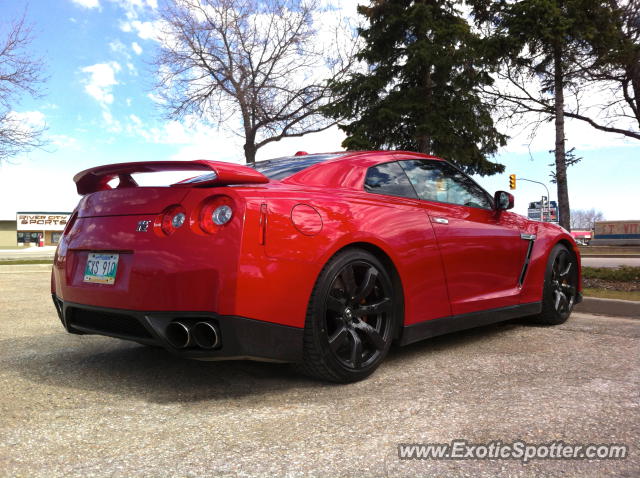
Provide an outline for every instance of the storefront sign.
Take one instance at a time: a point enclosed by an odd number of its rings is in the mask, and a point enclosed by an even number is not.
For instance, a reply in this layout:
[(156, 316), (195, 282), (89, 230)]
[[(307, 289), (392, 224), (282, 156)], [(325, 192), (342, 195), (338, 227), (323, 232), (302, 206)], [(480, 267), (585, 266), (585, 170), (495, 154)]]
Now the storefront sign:
[(17, 213), (17, 231), (62, 231), (65, 227), (70, 217), (70, 214), (62, 213), (56, 214), (46, 213), (42, 214), (38, 213)]

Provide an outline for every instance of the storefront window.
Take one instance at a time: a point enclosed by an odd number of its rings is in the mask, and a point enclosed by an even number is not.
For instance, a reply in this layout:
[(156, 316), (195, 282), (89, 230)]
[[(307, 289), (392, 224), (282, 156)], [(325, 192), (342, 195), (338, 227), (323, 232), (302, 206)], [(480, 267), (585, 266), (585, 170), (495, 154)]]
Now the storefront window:
[(60, 232), (52, 232), (51, 239), (52, 244), (58, 244), (60, 240), (62, 233)]
[(18, 244), (23, 244), (25, 241), (25, 233), (21, 232), (17, 232), (17, 240)]

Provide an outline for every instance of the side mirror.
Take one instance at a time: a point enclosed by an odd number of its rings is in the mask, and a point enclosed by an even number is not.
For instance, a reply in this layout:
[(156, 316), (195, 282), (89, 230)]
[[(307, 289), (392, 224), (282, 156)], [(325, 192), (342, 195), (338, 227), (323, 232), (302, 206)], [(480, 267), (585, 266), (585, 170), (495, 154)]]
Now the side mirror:
[(494, 196), (494, 202), (496, 210), (506, 210), (514, 208), (514, 196), (506, 191), (497, 191)]

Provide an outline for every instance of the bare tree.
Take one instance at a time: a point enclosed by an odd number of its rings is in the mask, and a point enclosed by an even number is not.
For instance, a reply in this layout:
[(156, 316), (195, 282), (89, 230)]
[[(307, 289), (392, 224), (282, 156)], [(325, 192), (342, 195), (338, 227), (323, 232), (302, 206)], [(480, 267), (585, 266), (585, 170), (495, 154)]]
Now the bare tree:
[(254, 162), (257, 150), (268, 143), (327, 129), (336, 122), (319, 114), (319, 110), (329, 102), (331, 93), (325, 78), (339, 78), (349, 70), (352, 55), (341, 55), (339, 29), (334, 29), (332, 35), (321, 35), (315, 25), (323, 13), (317, 0), (172, 0), (161, 13), (161, 48), (155, 63), (159, 77), (157, 87), (170, 117), (178, 119), (192, 114), (206, 121), (224, 126), (244, 138), (244, 151), (247, 164)]
[(27, 50), (32, 40), (31, 30), (25, 23), (25, 15), (8, 25), (6, 36), (0, 37), (0, 162), (21, 152), (43, 146), (44, 142), (42, 137), (45, 127), (41, 125), (27, 125), (14, 110), (15, 105), (23, 94), (38, 96), (38, 88), (43, 80), (42, 74), (43, 64), (41, 60), (32, 56)]
[(568, 117), (584, 121), (599, 130), (622, 135), (626, 137), (640, 140), (640, 3), (636, 0), (607, 0), (609, 17), (606, 31), (597, 36), (598, 41), (593, 42), (588, 54), (577, 58), (576, 67), (585, 81), (584, 85), (603, 99), (599, 104), (587, 109), (576, 108), (565, 113)]
[(589, 230), (593, 229), (596, 221), (600, 221), (604, 220), (604, 216), (602, 212), (598, 210), (591, 208), (593, 209), (585, 210), (575, 209), (571, 211), (571, 226), (572, 230), (577, 229)]

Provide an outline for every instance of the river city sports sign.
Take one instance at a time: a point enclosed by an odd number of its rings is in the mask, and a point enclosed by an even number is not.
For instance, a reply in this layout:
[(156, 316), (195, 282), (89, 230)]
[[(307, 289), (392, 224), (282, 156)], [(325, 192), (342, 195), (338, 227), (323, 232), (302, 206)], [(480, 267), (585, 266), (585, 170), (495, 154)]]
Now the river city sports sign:
[(17, 231), (63, 231), (70, 217), (70, 214), (64, 213), (17, 213)]

